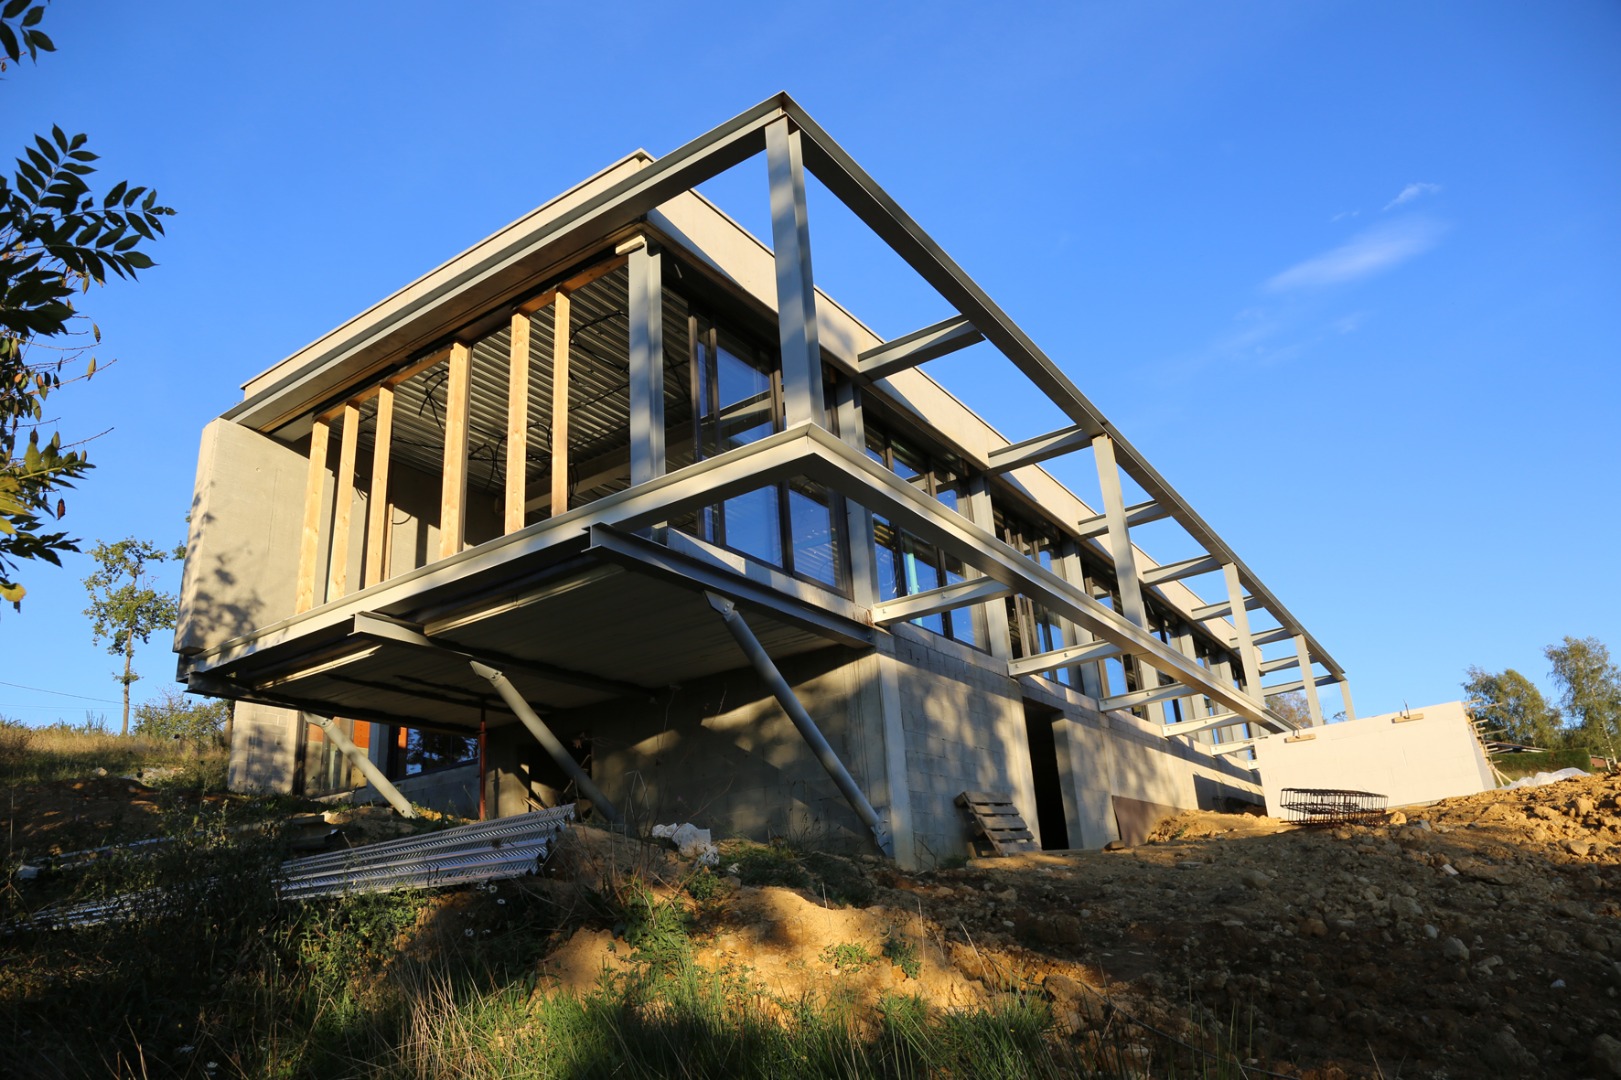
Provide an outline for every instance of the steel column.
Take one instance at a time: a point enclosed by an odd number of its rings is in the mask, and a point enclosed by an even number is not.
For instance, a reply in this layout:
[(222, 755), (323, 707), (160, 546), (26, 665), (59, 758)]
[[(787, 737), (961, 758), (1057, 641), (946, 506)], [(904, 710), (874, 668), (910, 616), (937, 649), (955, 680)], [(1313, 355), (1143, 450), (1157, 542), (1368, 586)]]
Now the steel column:
[(800, 133), (784, 118), (769, 124), (765, 130), (777, 291), (782, 383), (786, 426), (810, 422), (825, 427), (820, 354)]
[(476, 661), (470, 661), (470, 666), (475, 673), (489, 681), (506, 704), (554, 760), (575, 783), (579, 791), (613, 824), (623, 825), (623, 819), (615, 806), (600, 790), (502, 672)]
[(345, 758), (357, 767), (371, 784), (402, 817), (413, 819), (416, 815), (409, 802), (378, 768), (329, 717), (307, 712), (303, 714), (307, 722), (321, 730), (328, 741), (338, 748)]
[(662, 255), (643, 243), (630, 252), (628, 297), (630, 341), (629, 362), (631, 464), (631, 484), (642, 484), (665, 474), (666, 466), (664, 391), (664, 358), (662, 312)]
[(720, 616), (735, 640), (861, 821), (871, 830), (880, 849), (888, 856), (894, 856), (894, 846), (888, 829), (804, 707), (732, 602), (713, 593), (705, 593), (709, 603)]
[(1303, 634), (1295, 634), (1294, 639), (1299, 665), (1305, 685), (1305, 692), (1312, 725), (1321, 726), (1324, 722), (1308, 644)]

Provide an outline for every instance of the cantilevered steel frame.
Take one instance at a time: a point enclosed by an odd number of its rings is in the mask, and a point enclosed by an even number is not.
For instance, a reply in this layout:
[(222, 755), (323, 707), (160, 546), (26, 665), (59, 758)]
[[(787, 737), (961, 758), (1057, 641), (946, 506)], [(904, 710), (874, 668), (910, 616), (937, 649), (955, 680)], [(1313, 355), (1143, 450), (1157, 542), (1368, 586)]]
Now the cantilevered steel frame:
[[(1231, 712), (1197, 719), (1200, 729), (1226, 717), (1278, 730), (1292, 725), (1266, 708), (1263, 695), (1284, 688), (1263, 686), (1259, 644), (1289, 638), (1315, 715), (1317, 684), (1344, 681), (1344, 671), (1258, 578), (1052, 361), (795, 101), (781, 93), (550, 217), (524, 218), (296, 354), (293, 367), (224, 415), (237, 422), (270, 431), (335, 394), (346, 380), (452, 339), (458, 328), (523, 299), (538, 274), (633, 235), (646, 214), (763, 150), (771, 178), (779, 327), (788, 431), (665, 477), (647, 477), (629, 490), (401, 576), (188, 660), (181, 667), (200, 676), (267, 643), (364, 611), (381, 611), (454, 581), (481, 558), (508, 558), (570, 538), (569, 520), (624, 532), (667, 521), (681, 509), (797, 475), (817, 481), (941, 546), (994, 583), (975, 581), (873, 609), (879, 623), (988, 599), (999, 590), (1022, 592), (1102, 640), (1014, 663), (1011, 675), (1093, 660), (1105, 653), (1134, 656), (1179, 683), (1103, 699), (1103, 707), (1128, 707), (1191, 695), (1205, 696)], [(1117, 564), (1126, 611), (1118, 613), (999, 541), (988, 529), (940, 507), (816, 426), (821, 422), (819, 361), (824, 359), (862, 383), (926, 362), (981, 339), (992, 343), (1073, 422), (1070, 426), (995, 451), (969, 468), (1004, 473), (1089, 446), (1109, 473), (1118, 467), (1149, 495), (1150, 502), (1129, 507), (1120, 502), (1118, 476), (1104, 475), (1105, 513), (1072, 525), (1082, 538), (1105, 537)], [(804, 186), (807, 169), (958, 311), (949, 319), (850, 358), (818, 343)], [(1229, 593), (1223, 602), (1182, 614), (1191, 622), (1231, 616), (1234, 648), (1246, 673), (1242, 690), (1149, 633), (1142, 615), (1141, 591), (1218, 568)], [(1170, 516), (1204, 549), (1205, 555), (1138, 574), (1131, 563), (1130, 527)], [(1279, 622), (1278, 630), (1251, 634), (1246, 612), (1259, 606)], [(1165, 725), (1168, 736), (1189, 730), (1190, 724)]]

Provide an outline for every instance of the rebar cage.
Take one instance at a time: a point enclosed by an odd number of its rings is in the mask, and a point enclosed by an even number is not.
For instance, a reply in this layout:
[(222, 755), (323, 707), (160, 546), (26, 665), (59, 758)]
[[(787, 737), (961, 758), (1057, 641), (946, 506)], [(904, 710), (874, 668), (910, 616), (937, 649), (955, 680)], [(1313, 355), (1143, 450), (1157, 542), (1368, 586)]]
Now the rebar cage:
[(1297, 824), (1312, 826), (1347, 824), (1371, 824), (1382, 820), (1389, 799), (1385, 795), (1363, 791), (1340, 789), (1285, 788), (1282, 792), (1281, 802), (1285, 820)]

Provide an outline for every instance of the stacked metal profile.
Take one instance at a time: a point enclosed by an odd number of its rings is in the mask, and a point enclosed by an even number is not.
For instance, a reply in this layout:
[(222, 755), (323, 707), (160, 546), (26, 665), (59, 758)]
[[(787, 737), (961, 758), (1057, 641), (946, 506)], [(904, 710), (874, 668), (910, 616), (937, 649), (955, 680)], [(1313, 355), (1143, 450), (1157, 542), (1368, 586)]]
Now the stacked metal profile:
[(1388, 799), (1385, 795), (1356, 790), (1283, 788), (1280, 799), (1287, 821), (1305, 825), (1371, 824), (1383, 818)]
[(277, 890), (283, 899), (299, 899), (410, 888), (431, 888), (516, 877), (535, 872), (547, 853), (551, 840), (574, 818), (574, 807), (570, 805), (540, 812), (523, 814), (350, 849), (286, 861), (282, 866)]
[[(518, 877), (536, 872), (549, 850), (552, 840), (575, 817), (573, 805), (550, 809), (283, 862), (275, 884), (282, 899), (304, 900), (328, 896), (418, 888), (424, 889)], [(174, 896), (159, 888), (102, 900), (44, 908), (19, 925), (36, 929), (83, 927), (164, 913), (177, 902)]]

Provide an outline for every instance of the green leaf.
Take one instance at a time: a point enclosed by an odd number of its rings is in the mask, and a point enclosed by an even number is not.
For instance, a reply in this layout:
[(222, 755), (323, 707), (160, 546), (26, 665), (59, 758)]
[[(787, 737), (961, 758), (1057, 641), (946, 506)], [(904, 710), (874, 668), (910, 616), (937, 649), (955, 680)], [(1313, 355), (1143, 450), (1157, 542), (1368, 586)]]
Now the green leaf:
[(52, 136), (60, 150), (65, 151), (69, 150), (69, 142), (68, 137), (59, 126), (52, 124)]
[(127, 181), (120, 181), (110, 190), (103, 200), (103, 208), (110, 208), (119, 202), (127, 187)]
[(14, 19), (28, 8), (32, 0), (9, 0), (3, 9), (0, 9), (0, 18), (8, 20)]
[(57, 51), (54, 43), (44, 32), (36, 30), (29, 30), (24, 33), (31, 48), (49, 52)]
[(12, 62), (20, 62), (21, 50), (17, 37), (9, 25), (0, 21), (0, 45)]

